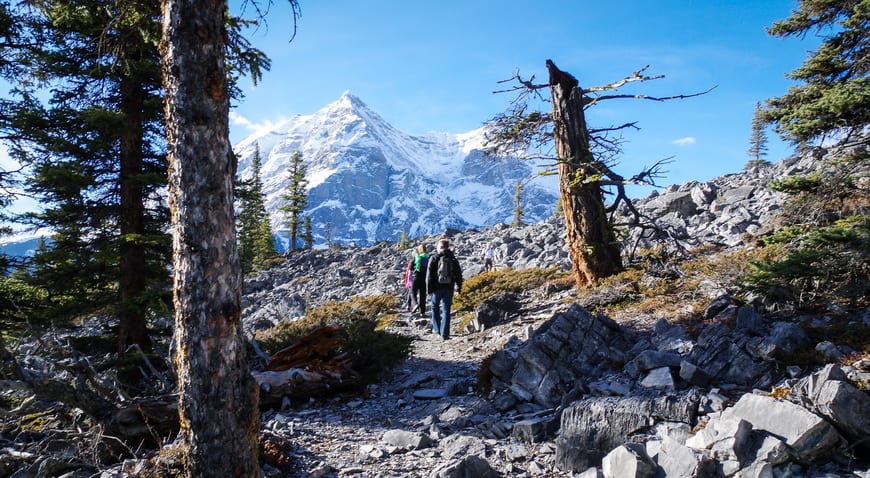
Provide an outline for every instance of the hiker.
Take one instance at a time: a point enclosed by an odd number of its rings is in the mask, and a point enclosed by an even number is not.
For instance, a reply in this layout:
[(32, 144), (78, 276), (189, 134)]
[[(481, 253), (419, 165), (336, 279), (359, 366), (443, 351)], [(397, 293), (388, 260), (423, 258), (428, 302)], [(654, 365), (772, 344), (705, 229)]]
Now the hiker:
[(437, 248), (437, 253), (430, 258), (426, 276), (426, 286), (427, 292), (431, 298), (431, 323), (433, 332), (439, 334), (445, 340), (449, 339), (450, 333), (450, 316), (454, 292), (460, 293), (463, 281), (461, 267), (453, 252), (449, 247), (449, 238), (440, 238)]
[(406, 310), (410, 312), (417, 307), (417, 301), (412, 291), (414, 272), (414, 260), (412, 259), (406, 264), (403, 280), (404, 291), (402, 304), (406, 307)]
[(424, 244), (420, 244), (417, 248), (414, 258), (414, 263), (412, 275), (412, 294), (416, 302), (418, 311), (422, 317), (426, 317), (426, 273), (429, 257)]
[(489, 272), (493, 267), (493, 263), (495, 255), (495, 250), (492, 243), (488, 243), (485, 248), (483, 252), (484, 261), (483, 272)]

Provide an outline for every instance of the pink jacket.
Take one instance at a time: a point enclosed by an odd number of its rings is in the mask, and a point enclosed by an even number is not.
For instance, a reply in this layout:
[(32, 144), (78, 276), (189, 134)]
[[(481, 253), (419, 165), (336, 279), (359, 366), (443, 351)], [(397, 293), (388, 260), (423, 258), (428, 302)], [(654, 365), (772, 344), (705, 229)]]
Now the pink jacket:
[(410, 261), (407, 265), (405, 271), (403, 282), (405, 288), (408, 289), (412, 288), (413, 283), (413, 279), (412, 274), (414, 262)]

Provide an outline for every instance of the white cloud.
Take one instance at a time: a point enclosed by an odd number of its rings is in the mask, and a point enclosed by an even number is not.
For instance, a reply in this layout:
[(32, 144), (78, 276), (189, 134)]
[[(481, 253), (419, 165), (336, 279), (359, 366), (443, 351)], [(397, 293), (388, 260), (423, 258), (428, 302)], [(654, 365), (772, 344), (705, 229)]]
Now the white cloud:
[(254, 123), (247, 118), (231, 111), (229, 115), (230, 124), (240, 126), (249, 131), (256, 133), (264, 132), (272, 130), (278, 125), (287, 120), (282, 118), (275, 122), (268, 120), (266, 120), (260, 123)]
[(687, 145), (694, 144), (695, 142), (695, 138), (693, 137), (685, 137), (672, 141), (673, 144), (680, 145)]

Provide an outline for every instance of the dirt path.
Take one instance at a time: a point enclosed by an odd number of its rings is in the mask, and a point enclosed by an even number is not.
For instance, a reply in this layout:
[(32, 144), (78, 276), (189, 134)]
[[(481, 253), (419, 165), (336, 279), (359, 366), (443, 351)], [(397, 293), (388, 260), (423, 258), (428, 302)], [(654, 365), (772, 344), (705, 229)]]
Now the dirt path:
[(484, 352), (476, 343), (480, 340), (469, 335), (455, 335), (447, 342), (429, 330), (428, 322), (407, 312), (401, 312), (400, 324), (390, 330), (414, 337), (412, 354), (395, 368), (390, 378), (381, 384), (369, 386), (366, 397), (339, 397), (302, 403), (291, 403), (287, 409), (264, 416), (264, 429), (292, 444), (293, 472), (281, 476), (360, 477), (402, 477), (427, 476), (443, 461), (437, 448), (430, 447), (411, 451), (398, 450), (381, 440), (387, 430), (418, 431), (437, 438), (451, 433), (455, 419), (492, 411), (488, 404), (473, 393), (475, 378)]

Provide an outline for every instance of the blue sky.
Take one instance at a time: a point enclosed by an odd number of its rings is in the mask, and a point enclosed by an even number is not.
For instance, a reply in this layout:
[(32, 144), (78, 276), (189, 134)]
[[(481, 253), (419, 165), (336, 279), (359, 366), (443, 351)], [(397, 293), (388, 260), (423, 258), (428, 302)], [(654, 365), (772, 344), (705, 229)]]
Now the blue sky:
[[(694, 93), (716, 86), (710, 94), (695, 98), (664, 102), (616, 100), (601, 103), (586, 112), (591, 127), (604, 127), (636, 121), (641, 129), (624, 133), (623, 158), (616, 170), (627, 177), (660, 159), (674, 157), (660, 185), (707, 179), (741, 170), (746, 161), (751, 122), (756, 103), (783, 94), (792, 83), (787, 77), (819, 43), (816, 38), (778, 38), (767, 35), (765, 28), (791, 14), (798, 4), (791, 0), (631, 0), (596, 2), (573, 0), (506, 1), (446, 0), (435, 2), (372, 0), (303, 1), (295, 39), (290, 42), (292, 16), (284, 0), (275, 0), (264, 25), (246, 36), (272, 59), (272, 68), (256, 87), (246, 80), (242, 84), (246, 97), (234, 107), (230, 133), (234, 144), (257, 129), (297, 114), (311, 114), (350, 90), (396, 127), (408, 133), (440, 132), (461, 133), (473, 130), (507, 107), (512, 95), (491, 93), (503, 87), (497, 83), (519, 71), (525, 78), (533, 74), (539, 82), (546, 82), (545, 59), (551, 59), (562, 69), (577, 77), (581, 86), (590, 87), (616, 81), (649, 64), (648, 75), (666, 75), (663, 79), (624, 88), (621, 92), (662, 96)], [(777, 161), (793, 151), (772, 132), (768, 132), (768, 160)], [(242, 2), (231, 0), (231, 12), (240, 14)], [(245, 17), (255, 15), (248, 6)]]

